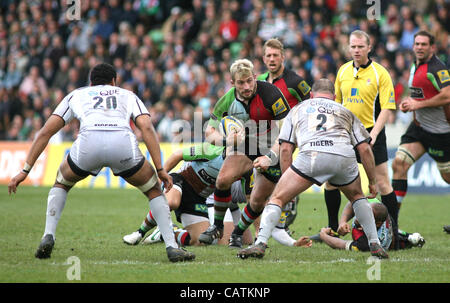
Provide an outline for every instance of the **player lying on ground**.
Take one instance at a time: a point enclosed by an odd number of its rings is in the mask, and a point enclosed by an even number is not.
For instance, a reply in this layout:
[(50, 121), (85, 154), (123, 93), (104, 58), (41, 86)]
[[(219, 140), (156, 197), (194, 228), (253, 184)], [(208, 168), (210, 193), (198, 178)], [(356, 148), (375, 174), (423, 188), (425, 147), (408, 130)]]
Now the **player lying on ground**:
[[(353, 222), (351, 228), (348, 222), (355, 216), (350, 201), (343, 209), (338, 228), (338, 234), (344, 236), (351, 232), (352, 236), (352, 240), (346, 240), (335, 237), (331, 228), (322, 228), (320, 232), (320, 239), (329, 246), (336, 249), (342, 249), (356, 251), (369, 251), (368, 239), (367, 238), (362, 227), (356, 219)], [(388, 213), (386, 206), (376, 199), (370, 199), (369, 201), (372, 209), (377, 229), (377, 233), (382, 247), (386, 250), (394, 249), (394, 236), (392, 228), (392, 219)], [(400, 230), (398, 234), (399, 238), (399, 248), (404, 249), (414, 247), (422, 247), (425, 243), (424, 238), (418, 233), (411, 234)]]

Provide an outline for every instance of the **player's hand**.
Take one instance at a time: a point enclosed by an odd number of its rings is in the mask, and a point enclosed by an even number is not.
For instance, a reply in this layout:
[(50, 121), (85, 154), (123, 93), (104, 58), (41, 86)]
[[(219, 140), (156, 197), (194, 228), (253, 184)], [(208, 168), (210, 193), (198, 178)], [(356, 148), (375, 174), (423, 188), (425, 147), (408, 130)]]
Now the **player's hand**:
[(378, 193), (377, 189), (376, 184), (370, 184), (369, 182), (369, 195), (366, 197), (369, 199), (377, 198), (376, 197)]
[(8, 192), (9, 194), (14, 193), (16, 193), (17, 188), (21, 182), (23, 182), (26, 178), (28, 174), (24, 173), (26, 172), (21, 171), (21, 172), (11, 179), (8, 185)]
[(406, 97), (400, 104), (400, 110), (404, 112), (413, 111), (418, 109), (418, 101), (417, 101), (410, 97)]
[(244, 142), (245, 138), (245, 130), (242, 129), (241, 131), (237, 132), (232, 132), (228, 134), (226, 138), (226, 142), (227, 146), (237, 146)]
[(263, 172), (267, 170), (270, 166), (271, 164), (271, 160), (266, 156), (260, 156), (253, 161), (253, 167), (259, 171), (257, 172)]
[(167, 173), (165, 169), (164, 169), (158, 172), (158, 178), (164, 183), (165, 193), (169, 192), (173, 185), (173, 181), (171, 176)]
[(312, 245), (312, 240), (308, 239), (310, 238), (306, 236), (301, 236), (294, 244), (294, 246), (299, 247), (311, 247)]
[(337, 233), (342, 236), (344, 236), (350, 232), (351, 231), (350, 226), (348, 223), (342, 223), (344, 224), (340, 224), (338, 228)]

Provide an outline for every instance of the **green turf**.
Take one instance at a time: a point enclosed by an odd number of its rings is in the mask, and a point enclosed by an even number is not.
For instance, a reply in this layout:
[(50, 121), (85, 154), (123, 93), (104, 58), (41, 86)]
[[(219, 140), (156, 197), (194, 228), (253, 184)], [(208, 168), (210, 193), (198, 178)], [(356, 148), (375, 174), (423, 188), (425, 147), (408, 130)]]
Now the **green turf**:
[[(353, 252), (333, 250), (322, 244), (316, 244), (309, 248), (284, 247), (270, 239), (266, 256), (262, 259), (241, 260), (236, 257), (236, 251), (225, 246), (189, 247), (188, 249), (196, 254), (196, 261), (187, 263), (170, 263), (167, 258), (164, 245), (160, 243), (148, 246), (127, 246), (122, 243), (122, 237), (138, 228), (147, 211), (148, 203), (141, 193), (132, 189), (72, 189), (57, 230), (57, 240), (51, 259), (39, 260), (33, 256), (44, 230), (47, 195), (49, 188), (29, 187), (20, 187), (16, 195), (9, 197), (5, 186), (0, 186), (0, 204), (1, 210), (0, 231), (0, 282), (79, 282), (67, 279), (67, 273), (72, 265), (67, 263), (68, 257), (75, 256), (80, 260), (80, 282), (178, 282), (256, 283), (263, 282), (298, 283), (309, 282), (423, 282), (450, 282), (450, 236), (442, 231), (442, 226), (450, 223), (450, 196), (408, 195), (400, 214), (400, 228), (412, 232), (419, 232), (427, 239), (424, 247), (390, 253), (390, 259), (377, 264), (367, 264), (369, 254)], [(326, 223), (326, 212), (322, 194), (306, 194), (301, 196), (298, 216), (291, 228), (295, 237), (314, 234)], [(380, 280), (368, 280), (367, 272), (379, 265)]]

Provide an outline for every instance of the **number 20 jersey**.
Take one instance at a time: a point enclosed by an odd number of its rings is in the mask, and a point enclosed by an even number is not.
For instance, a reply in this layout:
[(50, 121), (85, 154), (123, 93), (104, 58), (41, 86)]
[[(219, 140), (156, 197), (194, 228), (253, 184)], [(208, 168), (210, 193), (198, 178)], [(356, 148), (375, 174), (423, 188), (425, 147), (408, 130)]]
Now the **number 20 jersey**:
[(66, 124), (73, 118), (77, 118), (80, 122), (80, 133), (87, 130), (131, 130), (130, 125), (130, 118), (134, 121), (139, 116), (143, 114), (149, 115), (148, 111), (141, 100), (132, 92), (115, 86), (107, 85), (99, 85), (95, 86), (88, 86), (77, 89), (73, 91), (62, 100), (53, 113), (63, 118)]
[(361, 143), (370, 141), (370, 136), (364, 126), (356, 116), (343, 106), (332, 100), (324, 98), (314, 98), (302, 102), (291, 109), (283, 124), (279, 137), (280, 142), (288, 142), (298, 146), (300, 152), (305, 151), (316, 151), (337, 154), (346, 157), (355, 157), (354, 147)]

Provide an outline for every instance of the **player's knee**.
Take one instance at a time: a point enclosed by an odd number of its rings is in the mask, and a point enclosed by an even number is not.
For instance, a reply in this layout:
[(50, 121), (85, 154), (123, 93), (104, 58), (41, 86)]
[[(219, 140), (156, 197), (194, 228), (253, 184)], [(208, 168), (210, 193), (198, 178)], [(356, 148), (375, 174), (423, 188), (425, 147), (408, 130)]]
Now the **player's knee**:
[(415, 160), (411, 153), (407, 148), (400, 146), (397, 151), (394, 159), (392, 165), (394, 172), (406, 172), (409, 168), (411, 166), (414, 164)]
[(437, 166), (438, 169), (442, 177), (447, 184), (450, 184), (450, 161), (446, 162), (436, 162)]
[(216, 180), (216, 188), (219, 190), (226, 190), (230, 188), (231, 188), (231, 183), (232, 185), (233, 181), (230, 177), (224, 176), (219, 176)]

